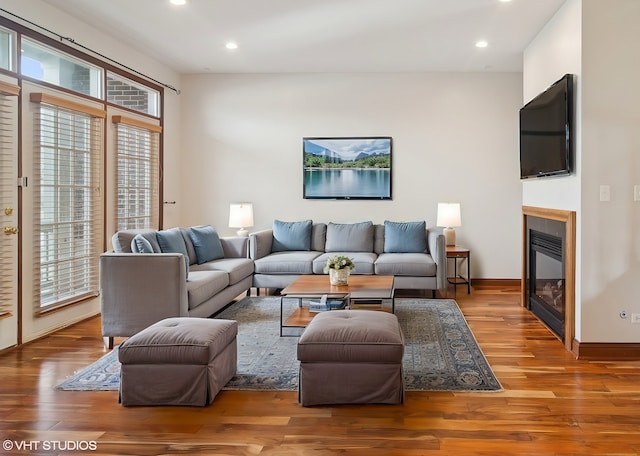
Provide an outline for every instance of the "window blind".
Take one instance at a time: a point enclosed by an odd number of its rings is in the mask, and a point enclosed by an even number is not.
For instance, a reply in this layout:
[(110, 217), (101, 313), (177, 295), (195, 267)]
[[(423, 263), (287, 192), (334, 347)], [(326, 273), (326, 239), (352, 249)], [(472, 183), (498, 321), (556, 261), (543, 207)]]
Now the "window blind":
[(113, 121), (116, 125), (116, 141), (117, 145), (116, 156), (116, 206), (117, 221), (116, 225), (118, 230), (146, 228), (158, 229), (159, 225), (159, 149), (160, 127), (153, 125), (146, 125), (141, 122), (121, 116), (113, 116)]
[[(91, 109), (83, 112), (61, 106), (41, 102), (35, 118), (34, 159), (34, 277), (39, 277), (34, 286), (34, 306), (37, 313), (99, 295), (98, 265), (99, 255), (102, 249), (103, 205), (100, 186), (101, 170), (101, 158), (103, 147), (103, 118), (95, 116)], [(48, 97), (47, 101), (56, 101)]]
[(17, 115), (17, 97), (18, 91), (8, 90), (3, 84), (0, 88), (0, 210), (5, 211), (5, 208), (13, 208), (13, 213), (3, 212), (2, 217), (2, 231), (0, 231), (0, 318), (11, 315), (15, 308), (16, 290), (17, 252), (17, 235), (5, 235), (3, 229), (16, 226), (17, 221), (17, 214), (16, 210), (17, 200), (16, 168), (17, 146), (14, 130), (15, 119)]

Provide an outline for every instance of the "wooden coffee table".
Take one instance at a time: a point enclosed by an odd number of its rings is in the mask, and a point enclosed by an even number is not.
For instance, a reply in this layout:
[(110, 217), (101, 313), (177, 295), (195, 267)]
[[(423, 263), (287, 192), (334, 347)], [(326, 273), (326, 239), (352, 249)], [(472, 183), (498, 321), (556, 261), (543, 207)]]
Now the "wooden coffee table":
[[(328, 299), (342, 299), (346, 301), (346, 306), (350, 308), (363, 306), (376, 305), (381, 307), (385, 300), (391, 300), (391, 312), (395, 311), (393, 276), (367, 275), (350, 275), (348, 286), (334, 286), (330, 284), (328, 275), (302, 275), (281, 292), (280, 319), (280, 335), (283, 336), (284, 328), (305, 328), (317, 313), (311, 312), (308, 306), (303, 305), (304, 301), (319, 300), (323, 295), (327, 295)], [(285, 318), (283, 302), (285, 298), (298, 299), (298, 308)]]

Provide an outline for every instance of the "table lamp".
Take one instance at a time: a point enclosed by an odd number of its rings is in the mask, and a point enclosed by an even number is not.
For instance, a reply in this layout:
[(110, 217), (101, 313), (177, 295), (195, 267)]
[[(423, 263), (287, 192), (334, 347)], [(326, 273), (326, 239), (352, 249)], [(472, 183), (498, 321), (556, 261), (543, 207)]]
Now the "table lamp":
[(454, 227), (458, 227), (461, 226), (460, 203), (438, 203), (437, 216), (437, 226), (444, 227), (443, 233), (445, 237), (445, 243), (447, 246), (456, 244), (455, 233)]
[(230, 203), (229, 222), (229, 227), (234, 228), (240, 228), (237, 232), (237, 236), (248, 237), (248, 230), (245, 228), (252, 227), (254, 223), (253, 216), (253, 208), (252, 203), (248, 203)]

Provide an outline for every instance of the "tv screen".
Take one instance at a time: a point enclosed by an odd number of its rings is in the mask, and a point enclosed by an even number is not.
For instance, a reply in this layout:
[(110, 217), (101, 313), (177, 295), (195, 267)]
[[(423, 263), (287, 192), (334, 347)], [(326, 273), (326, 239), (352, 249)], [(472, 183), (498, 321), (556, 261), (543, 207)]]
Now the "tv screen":
[(567, 74), (520, 109), (520, 165), (521, 179), (568, 174), (572, 171), (573, 166), (572, 135), (573, 113), (573, 75)]

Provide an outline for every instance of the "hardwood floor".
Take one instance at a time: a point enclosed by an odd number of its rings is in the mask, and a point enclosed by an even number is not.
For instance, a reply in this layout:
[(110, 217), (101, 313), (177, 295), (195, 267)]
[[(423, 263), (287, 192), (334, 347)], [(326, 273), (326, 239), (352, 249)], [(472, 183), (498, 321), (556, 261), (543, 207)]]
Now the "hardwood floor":
[[(120, 407), (116, 392), (75, 392), (54, 390), (56, 384), (103, 355), (99, 318), (91, 319), (38, 341), (0, 354), (0, 435), (3, 441), (3, 454), (29, 454), (156, 455), (160, 454), (297, 455), (345, 454), (374, 456), (439, 454), (448, 455), (640, 455), (640, 362), (592, 362), (575, 359), (547, 329), (519, 305), (520, 294), (516, 288), (475, 288), (469, 296), (459, 287), (456, 298), (487, 358), (503, 386), (503, 393), (407, 392), (404, 406), (368, 406), (300, 407), (296, 392), (256, 392), (222, 391), (211, 406), (201, 408), (179, 407)], [(81, 448), (76, 451), (47, 450), (54, 447)]]

